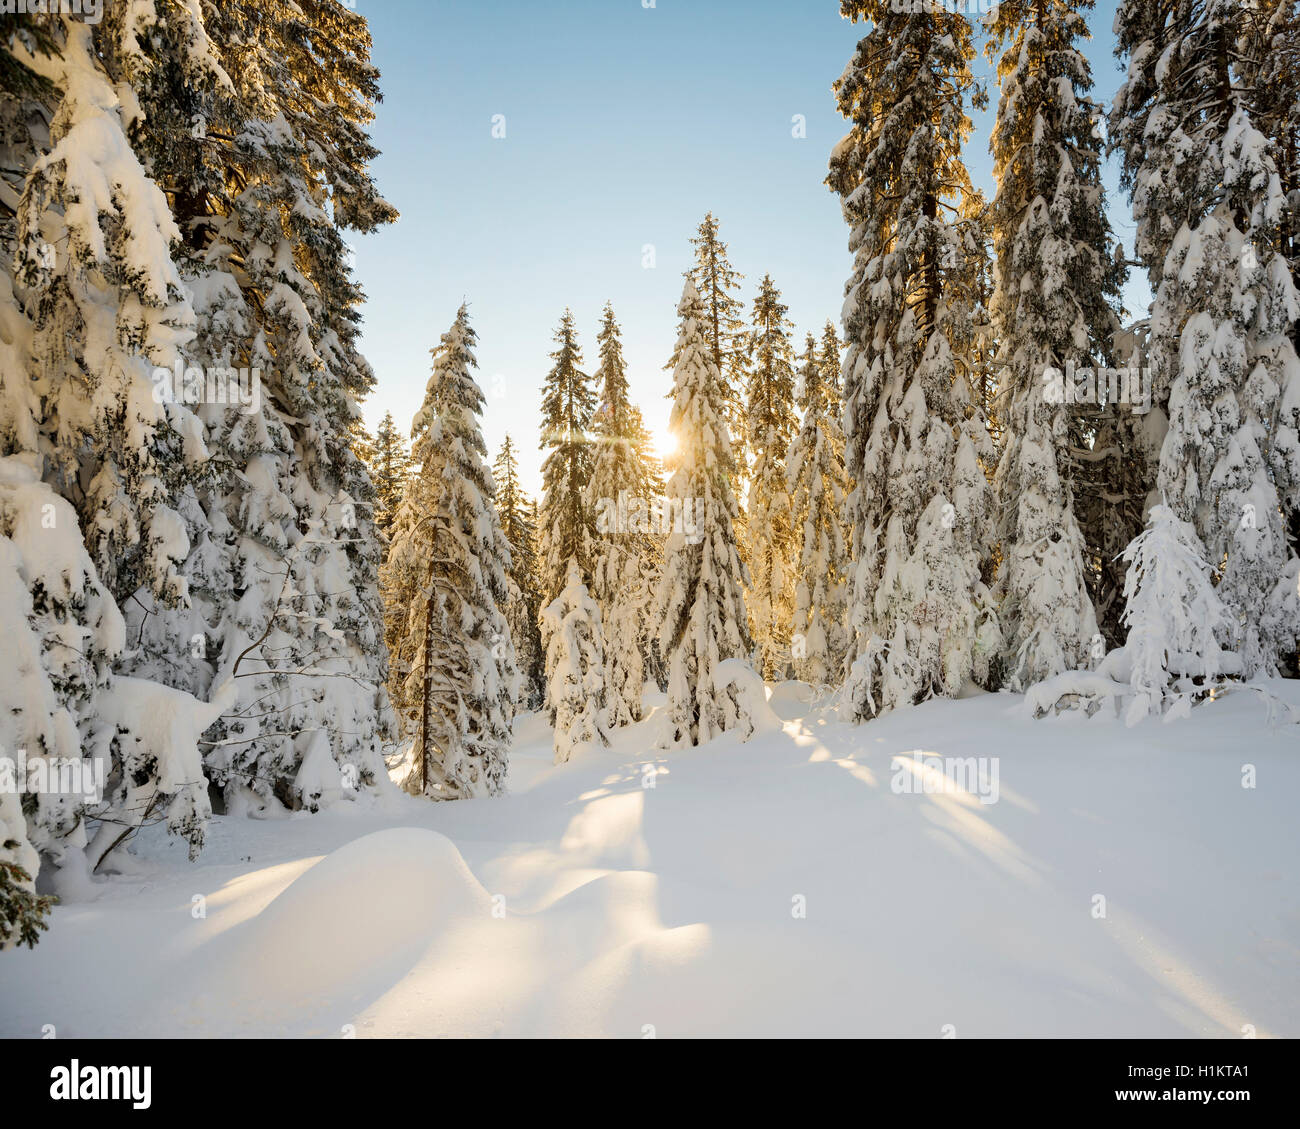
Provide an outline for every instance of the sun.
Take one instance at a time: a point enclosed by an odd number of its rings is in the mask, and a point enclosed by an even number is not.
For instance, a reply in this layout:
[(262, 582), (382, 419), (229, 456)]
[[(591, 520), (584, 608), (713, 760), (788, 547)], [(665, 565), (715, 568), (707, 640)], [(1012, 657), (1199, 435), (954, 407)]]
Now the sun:
[(678, 440), (676, 434), (665, 426), (653, 432), (654, 451), (661, 461), (669, 459), (675, 454), (678, 448)]

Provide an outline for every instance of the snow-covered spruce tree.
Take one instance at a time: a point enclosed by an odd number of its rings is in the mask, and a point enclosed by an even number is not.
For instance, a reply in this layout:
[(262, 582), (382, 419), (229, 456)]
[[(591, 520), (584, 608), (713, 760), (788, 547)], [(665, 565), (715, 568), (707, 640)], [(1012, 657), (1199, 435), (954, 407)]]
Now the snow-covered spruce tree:
[[(1293, 277), (1300, 287), (1300, 0), (1263, 0), (1245, 7), (1246, 31), (1236, 50), (1251, 114), (1257, 129), (1274, 143), (1273, 153), (1283, 193), (1289, 204), (1281, 220), (1282, 228), (1280, 248), (1290, 264)], [(1300, 323), (1292, 337), (1300, 339)]]
[(335, 773), (358, 785), (385, 775), (380, 750), (396, 733), (384, 686), (387, 673), (377, 581), (380, 543), (373, 526), (373, 486), (353, 446), (358, 400), (373, 386), (373, 374), (357, 350), (360, 290), (353, 279), (343, 229), (369, 231), (397, 215), (374, 188), (366, 165), (377, 154), (365, 133), (378, 92), (365, 20), (334, 2), (242, 2), (204, 7), (205, 40), (230, 84), (210, 82), (188, 128), (158, 130), (156, 122), (173, 123), (172, 88), (185, 85), (185, 46), (175, 34), (174, 7), (167, 7), (123, 55), (141, 73), (137, 145), (164, 175), (173, 212), (184, 235), (180, 262), (197, 314), (196, 336), (185, 352), (198, 373), (238, 369), (253, 393), (239, 403), (206, 400), (196, 407), (211, 474), (182, 509), (192, 548), (183, 568), (193, 593), (188, 614), (170, 614), (149, 599), (127, 605), (130, 634), (141, 643), (130, 670), (203, 695), (232, 672), (238, 675), (239, 699), (210, 734), (205, 767), (230, 804), (308, 804), (298, 782), (306, 760), (327, 751)]
[(1126, 714), (1129, 725), (1150, 713), (1163, 713), (1167, 708), (1184, 715), (1198, 695), (1205, 695), (1220, 677), (1240, 673), (1239, 656), (1220, 647), (1219, 639), (1232, 622), (1213, 582), (1213, 571), (1203, 558), (1201, 542), (1191, 524), (1179, 519), (1171, 508), (1162, 504), (1152, 509), (1146, 529), (1126, 548), (1125, 623), (1129, 631), (1125, 650), (1134, 697)]
[(852, 605), (854, 640), (846, 694), (853, 717), (864, 719), (937, 693), (956, 694), (969, 679), (986, 684), (1001, 643), (987, 582), (990, 495), (985, 470), (994, 455), (966, 350), (973, 337), (970, 310), (982, 240), (965, 204), (972, 192), (960, 149), (971, 128), (966, 105), (984, 102), (968, 66), (973, 55), (970, 25), (962, 15), (944, 11), (895, 12), (887, 0), (843, 0), (843, 15), (872, 24), (835, 87), (840, 109), (852, 127), (832, 153), (828, 183), (841, 197), (855, 263), (844, 303), (846, 467), (856, 484), (848, 505), (856, 567)]
[(1284, 508), (1300, 494), (1300, 366), (1292, 336), (1300, 305), (1290, 268), (1278, 250), (1285, 206), (1272, 146), (1251, 119), (1249, 92), (1242, 87), (1251, 70), (1237, 58), (1247, 25), (1243, 5), (1210, 0), (1202, 6), (1179, 6), (1155, 29), (1127, 6), (1117, 16), (1121, 50), (1130, 52), (1129, 78), (1117, 101), (1112, 129), (1122, 144), (1139, 227), (1139, 251), (1147, 261), (1155, 284), (1150, 350), (1153, 389), (1167, 400), (1168, 431), (1160, 448), (1156, 485), (1177, 518), (1192, 523), (1218, 578), (1218, 592), (1232, 619), (1224, 643), (1239, 652), (1245, 676), (1276, 670), (1280, 658), (1293, 655), (1300, 626), (1300, 596), (1295, 592), (1300, 565), (1283, 529)]
[(543, 602), (548, 605), (565, 586), (569, 560), (575, 560), (584, 579), (590, 577), (594, 532), (594, 515), (587, 503), (587, 487), (591, 476), (593, 457), (589, 433), (597, 397), (589, 376), (581, 370), (582, 356), (571, 311), (566, 308), (555, 336), (557, 348), (550, 356), (555, 363), (542, 390), (541, 450), (548, 452), (542, 464), (543, 494), (540, 506), (541, 588)]
[(754, 648), (754, 665), (765, 681), (784, 677), (788, 669), (794, 604), (794, 570), (795, 536), (787, 476), (787, 454), (797, 426), (794, 401), (794, 352), (789, 337), (792, 327), (779, 291), (768, 274), (763, 277), (754, 305), (751, 330), (746, 340), (747, 377), (745, 425), (746, 448), (751, 457), (743, 548), (751, 580), (745, 596)]
[(494, 505), (494, 485), (479, 424), (484, 398), (472, 375), (476, 337), (464, 305), (434, 353), (433, 372), (412, 432), (412, 457), (418, 466), (397, 513), (389, 556), (383, 571), (385, 601), (399, 616), (391, 622), (392, 698), (416, 734), (408, 790), (439, 800), (501, 794), (504, 788), (519, 679), (514, 648), (505, 614), (511, 553)]
[[(185, 694), (153, 694), (164, 689), (110, 673), (128, 655), (118, 602), (145, 599), (172, 613), (184, 614), (190, 589), (179, 567), (191, 544), (182, 517), (186, 497), (207, 456), (193, 413), (156, 395), (154, 367), (180, 362), (195, 319), (174, 258), (181, 239), (164, 195), (130, 141), (142, 87), (138, 75), (122, 63), (120, 20), (97, 26), (52, 14), (9, 23), (0, 50), (15, 98), (4, 100), (5, 183), (0, 196), (6, 247), (17, 252), (0, 273), (0, 419), (5, 465), (5, 519), (27, 595), (13, 607), (26, 607), (55, 703), (53, 728), (34, 720), (24, 730), (32, 758), (90, 756), (103, 772), (103, 792), (93, 800), (43, 794), (26, 805), (27, 839), (57, 871), (46, 883), (68, 890), (152, 813), (198, 849), (210, 809), (191, 722), (216, 713)], [(195, 49), (185, 74), (220, 81), (220, 68)], [(189, 9), (172, 13), (177, 36), (193, 47), (197, 14)], [(149, 7), (136, 11), (137, 31), (149, 24)], [(30, 665), (28, 687), (41, 681)]]
[(746, 332), (743, 302), (737, 293), (744, 276), (735, 270), (729, 260), (727, 244), (720, 240), (718, 220), (709, 212), (690, 241), (694, 249), (694, 263), (685, 274), (701, 297), (705, 311), (705, 332), (714, 362), (723, 380), (726, 394), (726, 419), (734, 442), (739, 475), (737, 487), (745, 477), (744, 374)]
[(1099, 108), (1086, 97), (1092, 84), (1088, 62), (1075, 44), (1088, 33), (1082, 13), (1092, 0), (1002, 0), (992, 17), (990, 54), (1000, 49), (1001, 92), (991, 145), (998, 188), (991, 212), (997, 260), (993, 312), (1001, 367), (1003, 448), (994, 483), (1001, 562), (998, 586), (1007, 678), (1015, 690), (1066, 670), (1088, 667), (1098, 626), (1087, 583), (1087, 546), (1074, 512), (1071, 410), (1050, 388), (1071, 361), (1079, 369), (1110, 366), (1121, 272), (1116, 266), (1100, 176)]
[[(83, 743), (98, 703), (113, 685), (111, 669), (126, 644), (124, 624), (116, 604), (100, 582), (85, 547), (73, 507), (39, 478), (40, 456), (28, 453), (0, 457), (0, 602), (4, 618), (9, 673), (0, 684), (0, 756), (46, 763), (81, 757)], [(41, 861), (66, 869), (75, 881), (94, 862), (86, 858), (88, 816), (110, 814), (90, 798), (45, 790), (24, 794), (24, 782), (16, 777), (0, 781), (0, 794), (14, 791), (14, 806), (0, 840), (17, 842), (9, 857), (34, 880)], [(16, 359), (2, 340), (14, 323), (0, 320), (0, 364), (9, 365)], [(101, 765), (105, 778), (120, 774), (121, 759)], [(201, 829), (185, 827), (178, 807), (176, 829), (194, 831), (201, 842)], [(156, 780), (156, 774), (144, 773), (142, 784)]]
[(29, 55), (20, 41), (12, 44), (27, 67), (43, 75), (60, 93), (50, 132), (50, 148), (28, 171), (17, 213), (19, 295), (32, 326), (30, 403), (39, 403), (45, 478), (75, 506), (98, 575), (119, 602), (142, 589), (168, 607), (185, 601), (188, 590), (177, 568), (189, 550), (187, 534), (174, 505), (184, 477), (204, 454), (191, 413), (183, 406), (157, 402), (152, 369), (175, 365), (194, 318), (170, 250), (181, 238), (165, 198), (129, 145), (114, 81), (99, 62), (99, 49), (88, 24), (64, 20), (53, 55)]
[(505, 614), (515, 648), (521, 679), (520, 705), (530, 710), (540, 709), (544, 698), (544, 657), (539, 628), (541, 601), (538, 585), (535, 516), (535, 503), (526, 497), (519, 482), (516, 449), (511, 437), (507, 434), (493, 467), (497, 509), (504, 534), (511, 547), (511, 564), (507, 574), (508, 590)]
[[(1280, 218), (1279, 250), (1288, 261), (1293, 279), (1300, 289), (1300, 0), (1270, 0), (1247, 7), (1247, 33), (1237, 49), (1253, 119), (1259, 132), (1273, 141), (1273, 154), (1287, 207)], [(1291, 553), (1300, 555), (1300, 497), (1296, 491), (1281, 493), (1284, 522)], [(1300, 678), (1300, 644), (1284, 669), (1287, 675)], [(1300, 318), (1292, 327), (1291, 338), (1300, 351)]]
[(34, 947), (41, 931), (47, 928), (46, 919), (55, 900), (50, 895), (36, 895), (34, 877), (40, 858), (26, 840), (24, 819), (16, 793), (0, 792), (0, 951), (23, 944)]
[(600, 610), (584, 584), (576, 561), (571, 558), (562, 592), (542, 611), (541, 622), (545, 643), (548, 678), (547, 696), (553, 716), (555, 764), (567, 762), (575, 751), (594, 744), (608, 746), (606, 715), (605, 659)]
[(405, 440), (396, 425), (391, 412), (386, 412), (376, 431), (371, 452), (367, 461), (375, 492), (375, 526), (387, 536), (401, 501), (410, 469), (410, 459)]
[(1272, 250), (1268, 210), (1276, 204), (1261, 198), (1254, 203), (1250, 237), (1242, 234), (1233, 217), (1244, 214), (1251, 185), (1270, 176), (1253, 160), (1263, 155), (1264, 140), (1240, 111), (1226, 140), (1225, 184), (1231, 195), (1193, 230), (1185, 229), (1170, 250), (1168, 272), (1156, 304), (1158, 317), (1177, 316), (1183, 323), (1179, 371), (1170, 390), (1168, 431), (1161, 456), (1159, 484), (1174, 512), (1195, 526), (1210, 560), (1217, 563), (1218, 594), (1233, 619), (1226, 641), (1240, 652), (1244, 674), (1274, 673), (1282, 656), (1293, 654), (1300, 631), (1299, 562), (1287, 542), (1278, 490), (1300, 491), (1300, 448), (1295, 417), (1300, 410), (1300, 363), (1288, 333), (1300, 309), (1294, 284), (1281, 256)]
[(842, 512), (849, 488), (843, 460), (844, 442), (839, 420), (842, 408), (837, 387), (839, 348), (833, 326), (828, 324), (820, 349), (816, 338), (809, 333), (800, 375), (799, 405), (803, 413), (801, 426), (792, 443), (787, 463), (796, 553), (792, 656), (795, 676), (818, 687), (839, 681), (846, 646), (846, 576), (849, 565)]
[[(663, 524), (665, 518), (670, 521), (673, 515), (666, 512), (664, 493), (664, 464), (657, 452), (654, 437), (646, 425), (640, 408), (633, 404), (630, 409), (632, 445), (645, 493), (645, 511), (650, 517), (650, 538), (653, 544), (652, 551), (643, 559), (644, 581), (648, 598), (640, 620), (641, 634), (638, 642), (644, 671), (648, 679), (662, 690), (666, 687), (666, 672), (658, 644), (658, 625), (650, 614), (650, 606), (662, 575), (663, 553), (666, 536)], [(654, 517), (659, 514), (659, 525), (655, 524)]]
[(669, 425), (678, 442), (673, 471), (666, 488), (667, 504), (690, 514), (667, 538), (663, 575), (652, 614), (659, 625), (659, 645), (669, 673), (664, 747), (698, 745), (737, 727), (747, 737), (754, 727), (741, 688), (718, 677), (720, 663), (744, 659), (750, 650), (743, 590), (749, 579), (736, 547), (735, 460), (726, 421), (727, 390), (716, 364), (707, 331), (707, 309), (688, 278), (678, 308), (681, 324), (675, 351), (673, 404)]
[(611, 303), (605, 305), (599, 337), (600, 364), (595, 377), (602, 401), (591, 423), (595, 450), (587, 503), (595, 518), (591, 592), (600, 607), (604, 633), (605, 688), (608, 726), (613, 729), (642, 720), (642, 694), (646, 677), (643, 647), (647, 633), (648, 607), (659, 572), (660, 542), (657, 530), (652, 530), (651, 509), (657, 494), (653, 468), (644, 463), (638, 445), (642, 424), (630, 400), (620, 331)]

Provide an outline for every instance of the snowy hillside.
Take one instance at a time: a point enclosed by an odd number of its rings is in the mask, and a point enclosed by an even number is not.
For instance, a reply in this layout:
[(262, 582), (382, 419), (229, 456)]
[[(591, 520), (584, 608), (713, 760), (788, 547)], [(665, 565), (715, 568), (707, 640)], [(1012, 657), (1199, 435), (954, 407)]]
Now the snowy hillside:
[[(650, 698), (647, 721), (614, 732), (611, 746), (553, 767), (552, 736), (538, 714), (519, 719), (507, 796), (437, 804), (392, 792), (321, 812), (260, 821), (217, 816), (196, 864), (157, 827), (140, 835), (136, 874), (97, 880), (95, 901), (59, 906), (39, 947), (10, 952), (0, 964), (0, 1036), (35, 1036), (52, 1024), (60, 1037), (171, 1035), (753, 1035), (973, 1035), (1180, 1036), (1300, 1036), (1300, 833), (1291, 801), (1300, 785), (1296, 682), (1268, 684), (1291, 702), (1267, 717), (1259, 693), (1241, 688), (1167, 725), (1152, 718), (1130, 729), (1110, 718), (1030, 721), (1015, 694), (932, 702), (855, 727), (807, 705), (807, 687), (784, 682), (771, 695), (783, 727), (741, 743), (731, 732), (697, 748), (655, 751), (663, 698)], [(945, 764), (909, 756), (916, 749), (947, 758), (981, 758), (978, 792), (924, 791)]]

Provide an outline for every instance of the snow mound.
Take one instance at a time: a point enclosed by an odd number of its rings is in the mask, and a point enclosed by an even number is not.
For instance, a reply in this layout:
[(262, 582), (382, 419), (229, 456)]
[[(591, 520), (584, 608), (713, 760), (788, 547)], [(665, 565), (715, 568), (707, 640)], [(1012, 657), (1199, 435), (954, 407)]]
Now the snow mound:
[(381, 831), (351, 841), (320, 860), (247, 923), (231, 931), (216, 975), (208, 980), (194, 1006), (202, 1014), (228, 1012), (233, 998), (245, 1001), (248, 1016), (260, 1027), (291, 1022), (302, 1015), (304, 1001), (313, 1001), (316, 1011), (349, 1014), (358, 1001), (371, 998), (401, 978), (438, 935), (458, 920), (490, 917), (491, 900), (450, 839), (434, 831), (408, 827)]
[(720, 693), (731, 685), (735, 687), (742, 715), (749, 720), (750, 732), (745, 736), (782, 732), (783, 720), (770, 706), (766, 686), (747, 661), (740, 659), (727, 659), (716, 664), (713, 677), (715, 691)]

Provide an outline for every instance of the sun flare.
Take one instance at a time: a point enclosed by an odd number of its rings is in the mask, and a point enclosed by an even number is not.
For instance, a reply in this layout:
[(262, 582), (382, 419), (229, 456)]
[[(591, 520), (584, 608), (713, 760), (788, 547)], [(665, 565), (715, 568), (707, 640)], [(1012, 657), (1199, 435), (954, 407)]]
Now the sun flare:
[(670, 459), (676, 452), (678, 447), (678, 440), (676, 434), (665, 426), (655, 431), (653, 435), (654, 449), (657, 456), (662, 460)]

